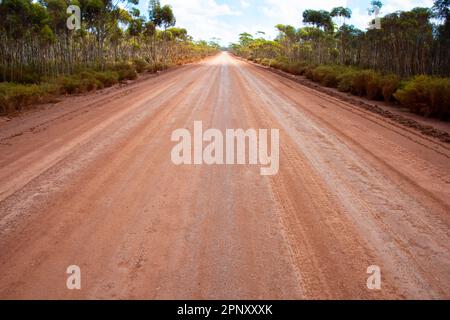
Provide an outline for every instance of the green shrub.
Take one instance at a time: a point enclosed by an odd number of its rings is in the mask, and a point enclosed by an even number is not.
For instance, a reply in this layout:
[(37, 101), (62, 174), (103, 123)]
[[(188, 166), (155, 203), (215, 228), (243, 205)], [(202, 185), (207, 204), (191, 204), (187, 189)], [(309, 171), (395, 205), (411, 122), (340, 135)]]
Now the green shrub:
[(282, 70), (286, 69), (286, 65), (288, 64), (288, 59), (286, 57), (280, 56), (281, 57), (277, 57), (272, 63), (272, 67), (273, 67), (277, 69)]
[(135, 68), (134, 65), (124, 62), (117, 64), (113, 66), (113, 71), (117, 72), (119, 76), (119, 81), (128, 80), (133, 80), (137, 78), (137, 73)]
[(413, 112), (421, 115), (438, 117), (442, 119), (448, 119), (450, 116), (450, 78), (439, 78), (421, 75), (423, 76), (418, 76), (406, 83), (405, 87), (396, 91), (394, 96), (400, 103), (402, 105), (408, 108)]
[(367, 97), (372, 100), (382, 100), (383, 98), (383, 80), (381, 75), (372, 71), (366, 71), (364, 72), (365, 76), (364, 78), (365, 84), (365, 92)]
[(281, 62), (280, 62), (276, 60), (275, 59), (272, 63), (272, 67), (277, 69), (281, 69)]
[(318, 82), (323, 85), (329, 87), (337, 87), (339, 83), (338, 79), (339, 75), (343, 73), (345, 69), (345, 67), (337, 66), (325, 66), (323, 65), (318, 67), (312, 71), (312, 77), (314, 81)]
[[(119, 71), (95, 71), (86, 69), (70, 76), (62, 76), (56, 79), (46, 79), (47, 82), (40, 84), (20, 84), (9, 82), (0, 82), (0, 113), (11, 113), (16, 111), (20, 111), (23, 107), (33, 104), (42, 103), (50, 99), (54, 94), (70, 94), (83, 93), (111, 86), (119, 82), (119, 79), (135, 79), (137, 76), (134, 66), (127, 64), (120, 64), (112, 67), (109, 67)], [(158, 69), (162, 66), (156, 66)]]
[(272, 66), (273, 59), (263, 58), (265, 59), (261, 59), (260, 63), (265, 66), (269, 66), (268, 67)]
[(143, 59), (139, 58), (135, 58), (133, 61), (133, 64), (137, 73), (141, 73), (145, 71), (147, 69), (148, 65), (148, 63)]
[(71, 94), (78, 93), (80, 92), (81, 80), (72, 76), (68, 76), (60, 78), (58, 82), (60, 86), (60, 92), (63, 93)]
[(348, 70), (337, 76), (338, 86), (337, 85), (338, 90), (344, 92), (348, 92), (353, 94), (357, 93), (353, 85), (355, 80), (354, 80), (357, 74), (357, 71), (353, 70)]
[(308, 63), (304, 61), (298, 61), (300, 62), (296, 62), (288, 64), (287, 68), (287, 72), (288, 72), (295, 75), (303, 75), (310, 66), (309, 63)]
[(351, 92), (359, 96), (365, 96), (366, 94), (366, 84), (367, 82), (370, 78), (370, 71), (369, 71), (363, 70), (365, 71), (357, 71), (353, 79), (353, 83), (352, 85), (354, 92)]
[(118, 83), (119, 79), (119, 76), (117, 72), (111, 71), (107, 71), (103, 72), (95, 72), (94, 75), (96, 79), (102, 83), (104, 87), (110, 87)]
[(154, 73), (158, 71), (162, 71), (167, 69), (168, 67), (168, 65), (166, 65), (160, 62), (155, 62), (157, 63), (149, 64), (147, 67), (147, 71), (151, 73)]
[(314, 80), (314, 73), (313, 73), (316, 67), (311, 65), (312, 66), (308, 66), (304, 72), (304, 76), (309, 79), (312, 80)]
[(39, 85), (35, 84), (30, 85), (26, 85), (14, 83), (8, 83), (0, 83), (0, 113), (9, 113), (19, 111), (23, 108), (34, 103), (42, 103), (51, 98), (51, 96), (57, 93), (58, 89), (57, 85), (48, 83)]
[(392, 101), (394, 93), (396, 92), (400, 85), (400, 80), (397, 76), (393, 75), (389, 75), (382, 78), (382, 94), (385, 101), (388, 102)]
[(338, 90), (361, 96), (366, 96), (370, 99), (375, 100), (381, 100), (383, 99), (388, 102), (392, 100), (393, 94), (399, 87), (400, 81), (397, 77), (392, 75), (384, 76), (380, 75), (380, 74), (370, 70), (358, 70), (350, 68), (341, 69), (341, 73), (337, 77), (338, 86), (337, 86)]
[(60, 92), (68, 94), (83, 93), (103, 88), (104, 86), (103, 82), (97, 79), (98, 73), (91, 71), (82, 71), (82, 72), (74, 75), (62, 77), (57, 81), (60, 87)]
[(82, 78), (80, 82), (81, 86), (80, 87), (80, 93), (88, 92), (98, 90), (96, 89), (101, 89), (104, 87), (103, 84), (94, 77), (89, 77), (87, 78)]
[(312, 70), (312, 79), (313, 81), (321, 83), (325, 77), (325, 76), (329, 71), (329, 66), (324, 66), (322, 65)]
[(283, 63), (282, 62), (281, 67), (280, 69), (285, 72), (289, 73), (292, 72), (292, 68), (290, 63)]
[(450, 118), (450, 78), (437, 78), (439, 79), (434, 79), (433, 83), (430, 89), (430, 103), (431, 109), (428, 113), (432, 116), (438, 117), (443, 120), (446, 120)]
[(95, 76), (95, 72), (91, 71), (84, 71), (79, 74), (80, 75), (76, 75), (73, 77), (79, 77), (80, 79), (80, 92), (86, 92), (93, 91), (98, 89), (102, 89), (104, 87), (102, 82), (99, 81)]
[(338, 89), (343, 92), (348, 92), (360, 96), (366, 96), (370, 99), (374, 100), (378, 100), (382, 99), (383, 95), (383, 80), (381, 75), (373, 71), (369, 70), (359, 70), (348, 68), (340, 69), (340, 73), (337, 75)]

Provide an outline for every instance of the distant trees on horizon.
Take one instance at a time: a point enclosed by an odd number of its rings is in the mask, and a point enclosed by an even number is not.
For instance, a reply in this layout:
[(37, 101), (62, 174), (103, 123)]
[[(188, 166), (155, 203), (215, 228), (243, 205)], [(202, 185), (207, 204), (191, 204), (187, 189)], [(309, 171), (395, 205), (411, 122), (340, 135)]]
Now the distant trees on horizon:
[[(73, 73), (83, 68), (104, 69), (109, 65), (140, 58), (150, 64), (171, 64), (206, 54), (212, 50), (218, 50), (218, 45), (214, 43), (194, 42), (185, 28), (175, 28), (176, 19), (171, 7), (167, 5), (162, 6), (158, 0), (150, 0), (148, 18), (142, 15), (136, 6), (140, 0), (40, 0), (36, 2), (31, 0), (3, 0), (0, 6), (0, 81), (12, 81), (30, 83), (38, 82), (44, 77), (54, 77)], [(70, 5), (78, 5), (81, 9), (81, 29), (71, 31), (67, 26), (67, 9)]]
[[(317, 64), (336, 64), (368, 68), (405, 77), (420, 74), (450, 76), (450, 17), (449, 12), (450, 0), (435, 0), (433, 8), (416, 8), (409, 11), (400, 11), (388, 14), (381, 18), (381, 29), (371, 29), (363, 31), (345, 22), (352, 17), (352, 11), (348, 8), (340, 7), (334, 8), (330, 11), (322, 10), (306, 10), (302, 13), (303, 23), (307, 26), (298, 28), (288, 25), (277, 24), (278, 35), (275, 40), (271, 41), (259, 36), (255, 37), (247, 33), (242, 33), (239, 43), (231, 44), (230, 49), (243, 57), (262, 58), (282, 57), (290, 61), (304, 61)], [(372, 1), (373, 6), (383, 7), (382, 1)], [(336, 19), (341, 20), (340, 26), (335, 23)]]

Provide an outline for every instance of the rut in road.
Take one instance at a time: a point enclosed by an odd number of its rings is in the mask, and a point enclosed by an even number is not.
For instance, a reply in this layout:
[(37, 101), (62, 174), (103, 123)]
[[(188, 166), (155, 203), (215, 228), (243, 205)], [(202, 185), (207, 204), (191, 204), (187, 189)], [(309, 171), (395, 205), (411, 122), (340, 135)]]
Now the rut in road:
[[(51, 298), (74, 299), (88, 298), (197, 299), (317, 299), (450, 298), (450, 149), (446, 146), (343, 102), (224, 54), (119, 88), (92, 95), (68, 98), (52, 108), (33, 112), (0, 125), (0, 298)], [(209, 166), (205, 165), (177, 166), (171, 162), (171, 133), (183, 127), (192, 132), (194, 121), (202, 121), (204, 128), (229, 129), (280, 129), (280, 169), (276, 176), (260, 176), (260, 166), (246, 165)], [(68, 290), (66, 268), (77, 264), (81, 270), (81, 290)], [(366, 285), (370, 265), (381, 267), (382, 290), (369, 290)]]

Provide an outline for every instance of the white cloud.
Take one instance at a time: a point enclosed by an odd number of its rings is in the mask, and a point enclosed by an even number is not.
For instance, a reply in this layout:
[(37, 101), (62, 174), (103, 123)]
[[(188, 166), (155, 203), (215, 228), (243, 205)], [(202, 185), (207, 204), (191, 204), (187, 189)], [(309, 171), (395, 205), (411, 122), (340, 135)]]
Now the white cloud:
[(241, 7), (244, 9), (245, 9), (249, 7), (250, 7), (251, 4), (247, 1), (245, 0), (241, 0), (240, 3), (241, 3)]
[[(393, 13), (397, 11), (405, 11), (410, 10), (416, 7), (433, 7), (433, 0), (411, 0), (407, 1), (401, 0), (385, 0), (383, 7), (381, 10), (380, 15), (383, 16), (387, 14)], [(350, 22), (356, 26), (361, 29), (365, 29), (370, 19), (368, 16), (367, 10), (361, 11), (357, 9), (353, 11), (352, 18)]]
[(406, 1), (402, 0), (390, 0), (388, 1), (384, 1), (385, 4), (382, 9), (382, 13), (391, 13), (400, 10), (409, 10), (416, 7), (432, 7), (433, 5), (433, 0), (410, 0)]
[(302, 17), (302, 12), (307, 9), (330, 9), (334, 7), (341, 6), (346, 6), (347, 0), (315, 0), (311, 2), (302, 1), (294, 0), (265, 0), (263, 5), (261, 6), (261, 10), (266, 17), (275, 20), (280, 21), (277, 23), (289, 24), (297, 26), (301, 23)]
[(213, 38), (219, 38), (226, 43), (235, 38), (234, 27), (225, 22), (221, 18), (228, 16), (238, 16), (242, 15), (242, 12), (231, 7), (227, 4), (220, 4), (215, 0), (161, 0), (161, 4), (168, 4), (172, 6), (177, 20), (177, 26), (186, 28), (190, 34), (196, 39), (209, 40)]
[(232, 10), (228, 4), (220, 4), (215, 1), (217, 0), (162, 0), (161, 3), (170, 5), (174, 8), (176, 15), (182, 18), (192, 18), (198, 16), (202, 18), (207, 17), (215, 17), (229, 15), (239, 15), (243, 14), (239, 11)]
[[(290, 24), (296, 26), (300, 26), (302, 22), (302, 12), (307, 9), (319, 9), (330, 10), (334, 7), (341, 6), (348, 7), (348, 0), (315, 0), (312, 2), (304, 2), (296, 0), (265, 0), (263, 5), (260, 9), (263, 14), (269, 19), (276, 22), (274, 23)], [(433, 0), (411, 0), (407, 1), (401, 0), (383, 0), (384, 5), (381, 11), (381, 16), (400, 10), (409, 10), (416, 7), (431, 7), (433, 4)], [(352, 17), (347, 23), (353, 24), (360, 29), (365, 29), (372, 18), (368, 14), (367, 10), (358, 8), (352, 8)], [(367, 0), (367, 8), (369, 5), (369, 0)]]
[(331, 10), (331, 8), (339, 6), (347, 7), (347, 0), (315, 0), (311, 2), (292, 0), (265, 0), (262, 5), (260, 5), (258, 9), (262, 14), (261, 20), (264, 21), (269, 28), (268, 33), (271, 39), (276, 36), (277, 32), (274, 27), (275, 25), (280, 24), (292, 25), (298, 27), (300, 27), (302, 23), (302, 13), (307, 9), (322, 9)]
[(357, 9), (352, 10), (352, 17), (349, 23), (354, 25), (358, 28), (362, 30), (365, 30), (368, 26), (369, 22), (374, 18), (368, 15), (368, 13), (367, 9), (361, 10), (359, 8), (355, 8)]

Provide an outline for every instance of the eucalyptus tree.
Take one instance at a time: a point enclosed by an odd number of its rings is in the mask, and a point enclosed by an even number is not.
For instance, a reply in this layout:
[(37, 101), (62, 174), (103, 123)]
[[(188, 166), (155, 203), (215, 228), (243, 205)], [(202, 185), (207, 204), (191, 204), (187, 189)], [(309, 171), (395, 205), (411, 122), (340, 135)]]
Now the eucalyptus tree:
[(445, 74), (446, 69), (450, 68), (450, 54), (449, 56), (450, 48), (450, 0), (435, 0), (432, 10), (434, 18), (438, 19), (439, 23), (436, 27), (436, 36), (437, 40), (435, 44), (434, 50), (435, 58), (435, 69), (437, 70), (436, 74)]
[(341, 25), (345, 24), (345, 20), (348, 19), (350, 19), (352, 15), (352, 10), (349, 8), (344, 7), (340, 6), (341, 7), (336, 7), (331, 10), (330, 15), (331, 17), (336, 18), (340, 18), (341, 22), (340, 25)]
[(176, 19), (171, 6), (167, 5), (162, 6), (159, 0), (149, 0), (149, 19), (154, 23), (156, 27), (162, 27), (165, 29), (172, 27), (176, 24)]
[(303, 23), (305, 24), (312, 25), (317, 30), (310, 30), (310, 35), (314, 38), (313, 42), (317, 49), (317, 63), (323, 63), (328, 52), (329, 51), (325, 43), (325, 49), (324, 46), (324, 42), (332, 42), (330, 35), (334, 33), (334, 26), (330, 12), (323, 10), (309, 10), (311, 9), (303, 11)]
[(253, 36), (249, 33), (245, 32), (240, 34), (239, 35), (239, 40), (241, 45), (245, 47), (252, 43), (254, 40)]
[(296, 58), (298, 58), (296, 55), (296, 49), (297, 49), (296, 45), (300, 39), (299, 39), (297, 30), (294, 26), (288, 25), (279, 24), (274, 27), (278, 30), (278, 35), (276, 39), (282, 46), (284, 54), (291, 62)]
[(308, 9), (303, 12), (303, 23), (308, 24), (310, 24), (326, 32), (332, 32), (334, 31), (334, 27), (330, 13), (330, 12), (323, 10), (314, 10)]
[(370, 2), (370, 6), (368, 10), (369, 12), (369, 14), (373, 14), (378, 11), (382, 9), (384, 5), (382, 1), (380, 0), (371, 0)]
[(345, 59), (344, 56), (344, 41), (345, 33), (347, 30), (346, 25), (345, 23), (346, 19), (350, 19), (352, 15), (352, 13), (351, 9), (340, 6), (341, 7), (336, 7), (331, 10), (330, 16), (334, 18), (339, 18), (340, 22), (339, 30), (338, 35), (340, 39), (339, 48), (340, 63), (343, 64)]

